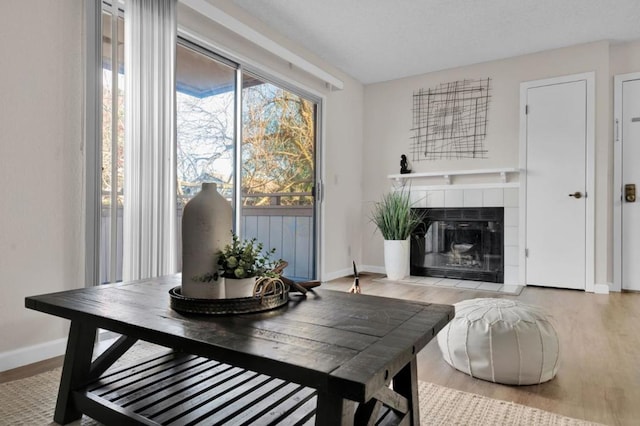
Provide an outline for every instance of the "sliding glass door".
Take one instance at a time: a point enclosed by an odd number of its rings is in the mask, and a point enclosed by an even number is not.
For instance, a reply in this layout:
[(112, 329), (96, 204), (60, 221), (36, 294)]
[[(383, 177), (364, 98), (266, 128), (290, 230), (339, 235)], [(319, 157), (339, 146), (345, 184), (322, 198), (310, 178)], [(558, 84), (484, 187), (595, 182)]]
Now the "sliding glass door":
[[(234, 213), (235, 232), (243, 238), (257, 238), (267, 249), (276, 248), (277, 257), (289, 262), (284, 275), (296, 279), (307, 280), (316, 278), (316, 169), (318, 101), (295, 90), (243, 69), (241, 65), (180, 38), (176, 49), (177, 175), (178, 259), (181, 259), (181, 218), (184, 205), (199, 192), (203, 182), (215, 182), (220, 193), (231, 203)], [(100, 283), (122, 281), (122, 207), (123, 181), (124, 112), (123, 15), (116, 7), (108, 6), (103, 12), (103, 74), (102, 207), (100, 241)]]
[[(184, 205), (199, 192), (203, 182), (216, 183), (218, 191), (233, 205), (235, 201), (234, 195), (236, 122), (236, 92), (237, 65), (212, 54), (186, 42), (180, 42), (177, 47), (176, 83), (177, 95), (177, 186), (178, 244), (181, 251), (181, 219)], [(181, 266), (181, 255), (179, 261)]]
[(307, 280), (315, 278), (315, 197), (314, 190), (316, 179), (316, 103), (245, 71), (243, 75), (242, 94), (241, 195), (241, 233), (246, 238), (256, 238), (268, 248), (275, 248), (277, 255), (289, 263), (284, 275), (296, 279)]
[[(185, 203), (199, 191), (202, 182), (216, 182), (219, 191), (233, 205), (236, 227), (235, 232), (245, 239), (256, 238), (267, 249), (275, 248), (277, 257), (287, 261), (286, 276), (297, 279), (308, 280), (316, 277), (316, 220), (315, 208), (317, 103), (245, 70), (238, 65), (182, 39), (177, 49), (177, 84), (178, 178), (179, 216)], [(241, 78), (241, 91), (238, 92), (237, 78)]]

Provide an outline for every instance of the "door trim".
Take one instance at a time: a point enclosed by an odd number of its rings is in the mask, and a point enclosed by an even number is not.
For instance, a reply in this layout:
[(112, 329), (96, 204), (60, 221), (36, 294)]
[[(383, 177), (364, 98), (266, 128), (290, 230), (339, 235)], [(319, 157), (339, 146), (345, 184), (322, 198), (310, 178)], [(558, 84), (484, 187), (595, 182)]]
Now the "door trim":
[(520, 106), (519, 159), (520, 163), (519, 226), (519, 280), (522, 285), (526, 285), (526, 258), (525, 251), (527, 244), (526, 227), (527, 219), (526, 210), (527, 180), (526, 168), (527, 160), (527, 143), (526, 139), (527, 129), (527, 123), (525, 110), (527, 101), (527, 90), (531, 88), (580, 81), (586, 81), (586, 191), (587, 195), (586, 202), (585, 233), (585, 291), (594, 293), (595, 281), (595, 135), (595, 72), (584, 73), (524, 82), (520, 83)]
[(613, 124), (614, 166), (613, 202), (613, 284), (610, 291), (622, 292), (622, 184), (622, 141), (620, 133), (621, 129), (620, 123), (622, 118), (622, 89), (623, 83), (627, 81), (640, 80), (640, 72), (622, 74), (614, 76), (614, 120)]

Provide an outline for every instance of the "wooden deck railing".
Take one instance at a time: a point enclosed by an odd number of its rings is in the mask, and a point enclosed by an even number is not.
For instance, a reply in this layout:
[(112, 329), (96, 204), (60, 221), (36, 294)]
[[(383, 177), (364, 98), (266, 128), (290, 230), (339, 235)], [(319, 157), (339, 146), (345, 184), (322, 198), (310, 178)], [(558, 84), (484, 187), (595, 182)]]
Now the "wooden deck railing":
[[(263, 243), (265, 249), (276, 248), (275, 258), (281, 258), (287, 261), (289, 265), (285, 270), (285, 276), (295, 279), (303, 279), (307, 280), (315, 278), (314, 263), (314, 232), (313, 207), (308, 205), (294, 206), (277, 205), (272, 205), (243, 207), (243, 213), (240, 232), (243, 238), (256, 238)], [(110, 209), (107, 205), (102, 208), (101, 227), (101, 238), (100, 279), (102, 283), (109, 282), (109, 278), (107, 268), (110, 263), (111, 255), (108, 242), (111, 228)], [(117, 208), (117, 215), (118, 242), (116, 255), (117, 261), (115, 281), (122, 281), (122, 208)], [(181, 251), (181, 229), (182, 207), (178, 211), (178, 250)], [(181, 263), (181, 252), (178, 257)]]

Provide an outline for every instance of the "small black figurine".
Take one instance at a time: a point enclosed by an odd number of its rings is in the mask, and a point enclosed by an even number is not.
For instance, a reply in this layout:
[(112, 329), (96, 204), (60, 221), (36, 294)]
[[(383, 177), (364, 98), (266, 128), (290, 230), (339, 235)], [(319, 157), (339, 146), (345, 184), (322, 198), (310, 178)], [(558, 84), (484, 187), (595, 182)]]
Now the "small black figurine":
[(349, 293), (361, 294), (361, 289), (359, 283), (359, 275), (356, 266), (355, 261), (353, 261), (354, 278), (354, 282), (350, 289), (349, 288)]
[(412, 170), (408, 169), (408, 164), (406, 155), (402, 154), (401, 156), (401, 160), (400, 165), (401, 166), (400, 173), (403, 174), (407, 174), (412, 172), (410, 171)]

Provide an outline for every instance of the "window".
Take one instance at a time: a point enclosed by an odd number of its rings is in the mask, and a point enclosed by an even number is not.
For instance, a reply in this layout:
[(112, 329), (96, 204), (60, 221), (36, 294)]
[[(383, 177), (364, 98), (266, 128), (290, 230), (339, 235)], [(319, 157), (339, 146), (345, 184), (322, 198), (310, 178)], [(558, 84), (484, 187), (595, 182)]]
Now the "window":
[(235, 123), (235, 90), (236, 68), (213, 56), (202, 53), (197, 47), (181, 42), (177, 47), (176, 79), (177, 83), (177, 142), (178, 208), (182, 208), (186, 202), (198, 192), (203, 182), (216, 182), (219, 192), (232, 202), (233, 194)]
[(243, 77), (242, 110), (241, 217), (241, 234), (246, 238), (256, 238), (268, 248), (275, 248), (277, 257), (287, 260), (288, 266), (283, 274), (294, 279), (307, 280), (315, 278), (316, 220), (315, 198), (316, 166), (316, 103), (302, 96), (250, 73), (244, 72)]
[(101, 172), (100, 223), (99, 279), (101, 283), (110, 283), (122, 280), (122, 214), (124, 119), (124, 21), (121, 10), (114, 6), (105, 5), (102, 14), (102, 117)]
[(177, 128), (177, 185), (178, 244), (179, 262), (181, 266), (181, 219), (184, 205), (200, 191), (203, 182), (212, 182), (217, 184), (218, 191), (233, 205), (234, 199), (236, 120), (236, 65), (181, 39), (177, 46), (176, 80), (177, 90), (176, 100)]
[[(183, 207), (200, 189), (202, 182), (216, 182), (220, 193), (227, 198), (234, 208), (236, 231), (244, 238), (257, 238), (267, 248), (276, 248), (278, 256), (288, 261), (287, 276), (300, 279), (314, 279), (316, 274), (317, 243), (316, 168), (318, 100), (280, 82), (274, 82), (254, 70), (247, 72), (241, 65), (180, 38), (176, 50), (177, 176), (178, 253), (181, 249), (180, 224)], [(99, 283), (122, 281), (122, 229), (124, 142), (124, 14), (118, 7), (104, 2), (102, 14), (102, 116), (99, 240)]]

